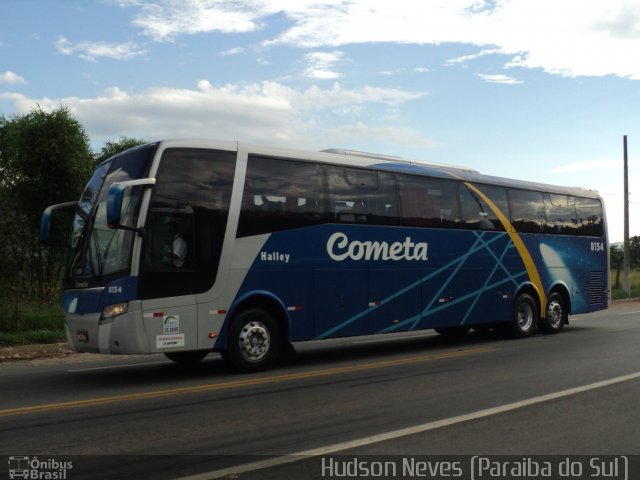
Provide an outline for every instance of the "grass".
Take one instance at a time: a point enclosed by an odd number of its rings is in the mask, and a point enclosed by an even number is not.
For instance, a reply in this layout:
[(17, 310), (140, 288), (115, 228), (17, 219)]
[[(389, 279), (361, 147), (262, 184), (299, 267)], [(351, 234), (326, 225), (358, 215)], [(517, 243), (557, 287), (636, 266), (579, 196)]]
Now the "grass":
[(58, 329), (56, 330), (37, 330), (15, 333), (0, 332), (0, 346), (20, 345), (31, 344), (44, 344), (64, 342), (67, 340), (63, 329)]
[(635, 298), (640, 297), (640, 270), (630, 270), (630, 276), (631, 294), (627, 295), (622, 289), (623, 279), (623, 273), (620, 274), (620, 284), (619, 288), (615, 288), (615, 282), (617, 273), (615, 269), (611, 271), (611, 277), (612, 299), (616, 300), (620, 299), (631, 298)]
[(58, 305), (34, 303), (27, 303), (16, 306), (15, 302), (10, 299), (3, 299), (0, 303), (0, 345), (14, 345), (34, 343), (54, 343), (65, 341), (63, 314), (62, 308)]

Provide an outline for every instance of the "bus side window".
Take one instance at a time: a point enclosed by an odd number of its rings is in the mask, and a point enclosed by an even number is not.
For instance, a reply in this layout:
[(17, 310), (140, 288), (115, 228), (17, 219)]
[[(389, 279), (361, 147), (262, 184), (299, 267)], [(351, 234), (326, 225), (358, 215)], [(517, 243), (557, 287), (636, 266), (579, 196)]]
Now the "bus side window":
[(329, 194), (330, 206), (330, 221), (337, 223), (350, 223), (376, 225), (396, 225), (400, 223), (395, 180), (395, 176), (389, 173), (327, 166), (325, 172)]
[[(468, 187), (465, 184), (459, 183), (459, 196), (460, 200), (462, 221), (462, 228), (473, 229), (504, 231), (504, 227), (497, 214), (475, 190)], [(473, 185), (486, 197), (507, 217), (509, 213), (506, 189), (485, 185)]]
[(192, 237), (193, 239), (193, 214), (192, 210), (181, 213), (164, 210), (157, 210), (152, 208), (149, 213), (148, 230), (148, 238), (145, 250), (143, 271), (150, 272), (171, 271), (175, 269), (192, 270), (192, 259), (194, 255)]
[(600, 237), (604, 234), (603, 227), (603, 209), (601, 203), (598, 199), (575, 197), (576, 208), (579, 227), (578, 228), (578, 235)]
[(494, 216), (491, 211), (477, 193), (470, 189), (465, 185), (461, 183), (458, 186), (462, 221), (461, 227), (468, 229), (494, 230), (495, 226), (489, 218)]
[(509, 189), (509, 201), (511, 213), (511, 223), (517, 232), (528, 233), (542, 233), (546, 221), (542, 193), (533, 191), (516, 189)]
[(459, 216), (455, 192), (456, 186), (455, 181), (426, 177), (403, 175), (398, 175), (399, 186), (402, 209), (402, 223), (406, 226), (443, 228), (457, 228), (459, 221)]
[(320, 181), (319, 166), (311, 163), (254, 156), (249, 156), (247, 173), (238, 228), (237, 237), (243, 237), (326, 223), (327, 219), (324, 204), (324, 198), (320, 190)]
[(568, 235), (575, 235), (578, 231), (578, 220), (576, 210), (574, 197), (566, 195), (550, 194), (544, 194), (546, 218), (545, 233)]
[(235, 168), (235, 152), (193, 148), (171, 148), (164, 151), (157, 174), (157, 183), (154, 189), (146, 222), (143, 243), (139, 290), (142, 299), (158, 298), (205, 292), (213, 286), (218, 268), (227, 221)]

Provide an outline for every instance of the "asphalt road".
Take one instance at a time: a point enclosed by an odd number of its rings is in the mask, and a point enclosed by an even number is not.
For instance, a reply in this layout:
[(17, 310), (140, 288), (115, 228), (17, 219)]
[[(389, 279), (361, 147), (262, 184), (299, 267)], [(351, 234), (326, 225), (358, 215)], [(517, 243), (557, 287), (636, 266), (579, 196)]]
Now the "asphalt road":
[[(515, 459), (536, 455), (577, 456), (585, 462), (602, 457), (608, 466), (640, 471), (636, 456), (640, 452), (640, 302), (618, 303), (607, 311), (571, 318), (571, 325), (558, 335), (540, 335), (524, 340), (509, 340), (493, 334), (472, 332), (464, 341), (447, 341), (430, 331), (297, 344), (298, 356), (282, 361), (277, 368), (260, 374), (239, 375), (229, 371), (218, 356), (212, 354), (194, 369), (181, 368), (160, 356), (118, 357), (81, 363), (54, 361), (41, 365), (1, 365), (0, 370), (0, 455), (34, 458), (74, 463), (65, 476), (71, 480), (79, 478), (211, 478), (227, 475), (240, 478), (338, 478), (340, 471), (322, 470), (321, 459), (364, 459), (357, 472), (362, 477), (371, 458), (406, 462), (408, 456), (455, 459), (457, 455), (476, 456), (513, 455)], [(40, 471), (54, 471), (59, 465), (53, 462), (41, 464)], [(622, 478), (597, 469), (602, 478)], [(427, 478), (456, 478), (455, 474), (435, 477), (433, 470)], [(0, 463), (0, 478), (9, 473)], [(631, 467), (615, 463), (631, 461)]]

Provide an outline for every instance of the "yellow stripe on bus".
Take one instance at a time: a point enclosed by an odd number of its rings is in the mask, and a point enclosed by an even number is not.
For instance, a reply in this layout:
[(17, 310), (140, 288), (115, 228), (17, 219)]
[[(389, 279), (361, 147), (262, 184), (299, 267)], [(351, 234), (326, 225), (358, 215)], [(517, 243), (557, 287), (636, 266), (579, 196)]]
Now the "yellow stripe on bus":
[(523, 241), (510, 222), (501, 210), (483, 193), (475, 186), (468, 182), (464, 182), (465, 185), (479, 196), (480, 196), (498, 218), (515, 246), (524, 264), (525, 268), (534, 287), (537, 291), (540, 301), (541, 306), (540, 317), (544, 319), (546, 311), (546, 297), (539, 272), (528, 250)]

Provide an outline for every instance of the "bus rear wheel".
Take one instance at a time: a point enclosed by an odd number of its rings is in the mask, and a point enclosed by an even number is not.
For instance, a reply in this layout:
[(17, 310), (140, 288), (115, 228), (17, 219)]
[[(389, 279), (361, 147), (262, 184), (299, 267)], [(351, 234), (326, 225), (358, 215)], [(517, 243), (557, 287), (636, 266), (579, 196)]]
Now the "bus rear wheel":
[(227, 348), (222, 354), (226, 362), (235, 369), (241, 372), (246, 373), (261, 371), (270, 367), (275, 361), (280, 348), (281, 341), (276, 320), (270, 313), (261, 309), (254, 308), (241, 311), (235, 318), (230, 325)]
[(545, 318), (540, 320), (540, 327), (543, 332), (551, 334), (560, 332), (567, 321), (568, 313), (564, 298), (559, 293), (555, 292), (549, 296), (547, 303), (546, 315)]
[(536, 302), (532, 296), (527, 293), (521, 293), (516, 298), (513, 309), (512, 319), (509, 325), (509, 329), (512, 336), (516, 338), (522, 338), (530, 336), (536, 333), (538, 325), (538, 307)]

